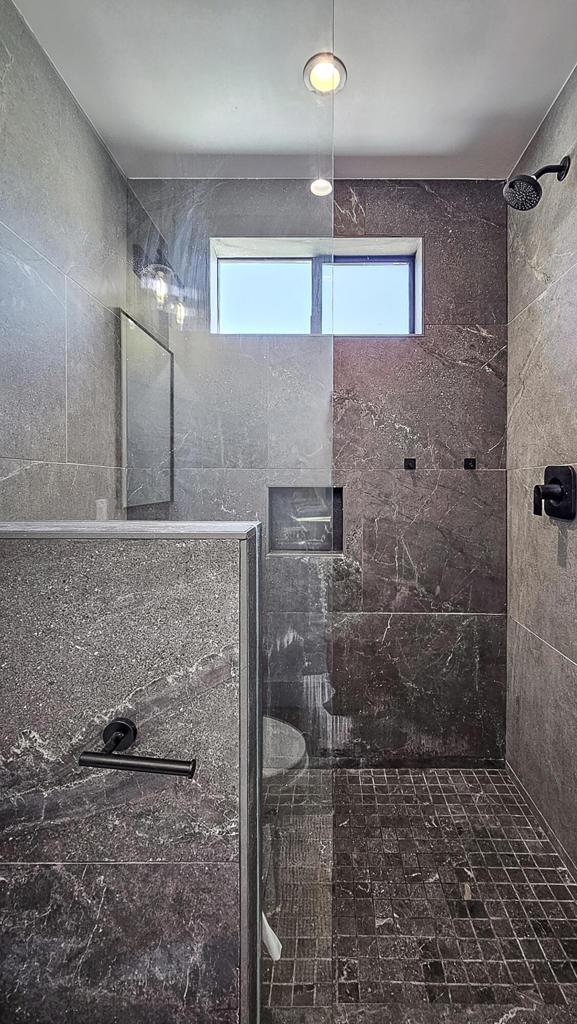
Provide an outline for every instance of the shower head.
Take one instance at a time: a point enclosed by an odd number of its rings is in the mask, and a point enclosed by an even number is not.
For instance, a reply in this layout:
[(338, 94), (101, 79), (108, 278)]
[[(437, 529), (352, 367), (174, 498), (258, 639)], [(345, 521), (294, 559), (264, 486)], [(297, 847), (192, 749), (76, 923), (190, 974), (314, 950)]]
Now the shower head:
[(537, 206), (542, 196), (542, 188), (538, 179), (545, 174), (556, 173), (558, 181), (562, 181), (566, 176), (570, 166), (570, 158), (566, 155), (559, 164), (547, 165), (536, 171), (534, 175), (519, 175), (507, 181), (503, 189), (503, 195), (506, 203), (513, 209), (520, 211), (530, 210)]

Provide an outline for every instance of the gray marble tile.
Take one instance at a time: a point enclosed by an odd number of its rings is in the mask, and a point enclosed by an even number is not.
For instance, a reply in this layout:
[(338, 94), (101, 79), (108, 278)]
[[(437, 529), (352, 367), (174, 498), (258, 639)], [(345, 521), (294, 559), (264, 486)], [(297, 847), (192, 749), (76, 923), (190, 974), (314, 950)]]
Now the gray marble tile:
[(121, 1019), (140, 1024), (158, 1024), (170, 1021), (194, 1024), (238, 1024), (238, 868), (234, 865), (48, 864), (40, 865), (3, 865), (0, 883), (0, 909), (3, 936), (0, 1020), (62, 1024), (84, 1018), (99, 1024), (116, 1024)]
[(330, 620), (328, 613), (315, 610), (265, 613), (263, 624), (263, 639), (265, 659), (265, 671), (268, 682), (296, 682), (300, 686), (304, 677), (327, 674), (331, 663)]
[(268, 466), (280, 471), (316, 469), (322, 474), (330, 476), (332, 448), (333, 341), (331, 337), (289, 337), (269, 339), (268, 416)]
[(510, 345), (509, 358), (508, 423), (508, 464), (510, 468), (577, 462), (577, 413), (574, 398), (577, 381), (577, 358), (575, 346), (575, 324), (577, 316), (577, 266), (575, 266), (516, 317), (509, 326)]
[[(383, 180), (379, 181), (349, 182), (349, 195), (339, 192), (339, 234), (359, 234), (359, 220), (364, 217), (364, 235), (422, 237), (424, 242), (424, 324), (503, 324), (507, 321), (506, 242), (506, 209), (499, 182), (434, 180)], [(363, 214), (359, 209), (358, 186), (361, 190)]]
[(477, 762), (503, 757), (505, 732), (505, 617), (501, 615), (428, 615), (369, 613), (335, 615), (333, 628), (332, 683), (335, 692), (330, 708), (333, 714), (353, 716), (351, 754), (363, 764)]
[(66, 422), (65, 281), (60, 273), (10, 231), (0, 225), (0, 268), (2, 276), (2, 297), (0, 301), (0, 336), (2, 347), (2, 375), (0, 385), (1, 433), (0, 452), (2, 456), (66, 461)]
[(267, 392), (268, 372), (268, 339), (205, 334), (186, 331), (172, 338), (175, 359), (174, 368), (175, 412), (174, 432), (176, 469), (213, 468), (257, 469), (267, 465), (268, 400)]
[(500, 471), (407, 471), (402, 470), (348, 474), (342, 478), (344, 485), (345, 549), (350, 562), (356, 563), (362, 575), (362, 609), (366, 611), (417, 612), (504, 612), (506, 569), (505, 473)]
[(506, 328), (473, 326), (427, 327), (423, 336), (400, 339), (336, 339), (334, 351), (334, 469), (377, 469), (402, 468), (404, 457), (416, 457), (418, 468), (461, 468), (464, 456), (476, 457), (479, 468), (498, 468), (503, 465), (506, 411)]
[(120, 319), (69, 279), (66, 286), (67, 394), (67, 426), (68, 460), (75, 463), (111, 466), (121, 466), (120, 437)]
[(232, 469), (177, 469), (175, 473), (174, 496), (170, 517), (175, 520), (266, 520), (267, 497), (266, 478), (264, 472), (256, 470)]
[(574, 162), (564, 183), (559, 183), (553, 174), (542, 179), (543, 195), (539, 205), (529, 213), (508, 211), (509, 305), (510, 320), (577, 262), (577, 207), (575, 202), (576, 188), (577, 128), (577, 71), (574, 71), (513, 173), (533, 173), (541, 166), (559, 161), (568, 153)]
[[(238, 857), (238, 542), (234, 540), (47, 540), (1, 542), (2, 618), (5, 628), (2, 649), (6, 691), (19, 696), (7, 705), (2, 724), (3, 778), (1, 849), (3, 859), (32, 861), (61, 860), (229, 860)], [(162, 776), (80, 769), (76, 763), (81, 749), (99, 749), (102, 726), (116, 716), (133, 718), (140, 730), (135, 751), (152, 756), (199, 760), (193, 782)], [(27, 611), (34, 605), (33, 622)], [(128, 807), (131, 825), (126, 827)]]
[(532, 511), (533, 487), (543, 479), (542, 470), (519, 469), (508, 472), (509, 550), (508, 600), (510, 615), (574, 661), (577, 661), (577, 639), (574, 626), (577, 614), (577, 522), (558, 520), (545, 516), (534, 516)]
[(9, 56), (4, 74), (0, 111), (0, 128), (3, 141), (0, 165), (3, 189), (0, 205), (0, 219), (57, 266), (109, 307), (123, 305), (126, 274), (126, 183), (81, 110), (9, 0), (1, 0), (2, 45)]
[(122, 471), (118, 469), (70, 464), (46, 463), (15, 459), (0, 459), (0, 520), (93, 520), (97, 518), (117, 519), (122, 517), (121, 501), (122, 497)]
[(509, 657), (507, 720), (507, 758), (560, 841), (574, 860), (577, 856), (577, 775), (574, 746), (577, 724), (575, 695), (577, 684), (577, 665), (510, 618), (508, 643)]

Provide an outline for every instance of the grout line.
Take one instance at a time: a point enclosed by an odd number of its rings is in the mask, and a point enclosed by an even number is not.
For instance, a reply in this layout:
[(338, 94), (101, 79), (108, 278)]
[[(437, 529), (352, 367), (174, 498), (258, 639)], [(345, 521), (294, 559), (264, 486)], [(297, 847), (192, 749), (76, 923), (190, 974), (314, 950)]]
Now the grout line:
[[(577, 68), (577, 63), (571, 70), (546, 110), (541, 120), (533, 132), (527, 143), (509, 172), (506, 181), (510, 178), (522, 159), (537, 136), (554, 107)], [(576, 143), (574, 139), (570, 149)]]
[(577, 662), (576, 662), (542, 637), (529, 627), (519, 621), (511, 614), (509, 614), (509, 618), (516, 624), (557, 654), (575, 668), (577, 669)]

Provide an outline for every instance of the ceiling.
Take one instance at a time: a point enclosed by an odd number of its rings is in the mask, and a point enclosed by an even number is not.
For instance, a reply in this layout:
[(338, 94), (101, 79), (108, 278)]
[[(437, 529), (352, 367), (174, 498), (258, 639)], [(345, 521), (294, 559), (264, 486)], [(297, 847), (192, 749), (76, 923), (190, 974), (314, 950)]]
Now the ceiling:
[[(184, 176), (277, 177), (331, 175), (333, 147), (335, 176), (459, 177), (502, 178), (511, 170), (577, 61), (577, 0), (387, 0), (333, 0), (314, 0), (16, 0), (16, 5), (124, 171), (131, 177)], [(301, 71), (308, 57), (322, 49), (333, 49), (349, 69), (346, 88), (335, 97), (318, 97), (304, 89)]]

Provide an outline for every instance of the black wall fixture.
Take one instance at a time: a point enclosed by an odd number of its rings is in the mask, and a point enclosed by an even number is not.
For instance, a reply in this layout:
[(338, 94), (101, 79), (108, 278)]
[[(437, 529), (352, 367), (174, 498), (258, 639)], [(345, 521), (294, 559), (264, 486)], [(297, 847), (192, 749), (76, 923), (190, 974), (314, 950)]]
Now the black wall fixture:
[(577, 477), (573, 466), (548, 466), (545, 470), (543, 484), (535, 485), (533, 492), (533, 513), (539, 516), (543, 515), (543, 508), (547, 516), (560, 519), (569, 520), (575, 519), (577, 508)]
[(109, 723), (105, 728), (102, 735), (104, 746), (101, 752), (85, 751), (80, 754), (79, 763), (80, 767), (91, 767), (185, 776), (192, 779), (196, 768), (196, 760), (183, 761), (160, 758), (140, 757), (118, 753), (129, 748), (136, 741), (137, 727), (130, 719), (118, 719)]

